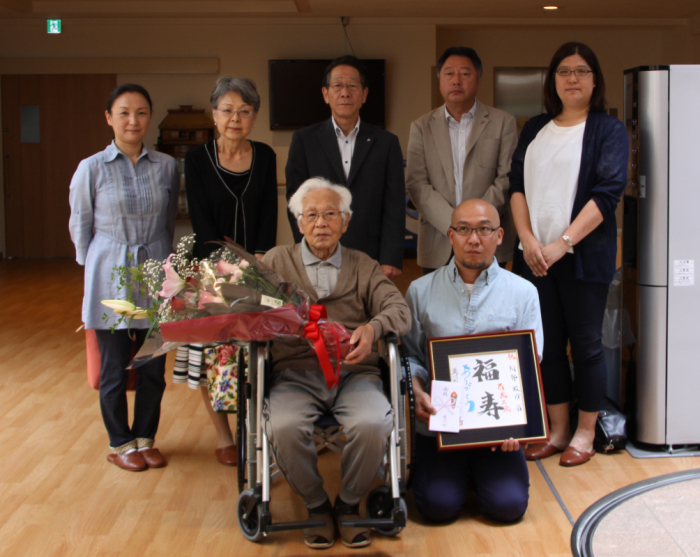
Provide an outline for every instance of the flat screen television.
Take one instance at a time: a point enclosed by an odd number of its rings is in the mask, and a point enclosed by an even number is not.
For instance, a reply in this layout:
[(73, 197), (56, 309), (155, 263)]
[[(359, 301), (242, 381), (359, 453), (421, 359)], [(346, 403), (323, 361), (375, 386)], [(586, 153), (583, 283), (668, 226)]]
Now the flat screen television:
[[(270, 130), (295, 130), (328, 119), (331, 111), (323, 98), (321, 90), (324, 71), (331, 60), (269, 60), (269, 86)], [(360, 112), (361, 119), (371, 124), (385, 128), (385, 59), (366, 59), (362, 60), (367, 68), (369, 95)]]

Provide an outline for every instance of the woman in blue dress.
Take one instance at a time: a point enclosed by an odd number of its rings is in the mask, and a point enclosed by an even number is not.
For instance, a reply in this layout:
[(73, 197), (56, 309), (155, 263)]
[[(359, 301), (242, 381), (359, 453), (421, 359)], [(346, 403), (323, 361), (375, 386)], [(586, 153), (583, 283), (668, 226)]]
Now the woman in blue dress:
[[(86, 329), (95, 329), (101, 357), (101, 371), (99, 391), (101, 411), (110, 442), (109, 461), (126, 470), (137, 471), (165, 466), (165, 460), (153, 445), (159, 422), (161, 401), (165, 386), (165, 356), (155, 358), (138, 368), (133, 423), (129, 425), (126, 390), (133, 337), (138, 347), (143, 343), (150, 324), (147, 320), (134, 320), (129, 329), (125, 322), (111, 330), (118, 317), (101, 305), (101, 300), (125, 298), (125, 293), (112, 278), (114, 266), (133, 266), (150, 259), (163, 260), (171, 253), (179, 185), (177, 162), (169, 155), (149, 150), (143, 143), (152, 115), (152, 103), (148, 92), (137, 84), (124, 84), (117, 87), (109, 97), (105, 116), (114, 133), (114, 140), (105, 150), (80, 162), (70, 185), (71, 214), (69, 226), (78, 264), (85, 265), (84, 294), (82, 316)], [(148, 300), (134, 300), (137, 306), (148, 307)]]

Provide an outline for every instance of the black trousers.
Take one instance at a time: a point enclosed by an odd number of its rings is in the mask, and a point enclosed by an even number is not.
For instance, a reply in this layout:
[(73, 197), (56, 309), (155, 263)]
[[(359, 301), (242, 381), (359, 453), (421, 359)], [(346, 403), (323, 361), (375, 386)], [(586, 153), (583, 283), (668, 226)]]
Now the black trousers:
[[(138, 438), (154, 439), (158, 428), (161, 402), (165, 386), (165, 355), (152, 359), (138, 368), (133, 423), (129, 428), (126, 389), (128, 377), (127, 367), (130, 361), (132, 341), (127, 330), (108, 330), (95, 330), (101, 357), (101, 370), (99, 392), (102, 417), (109, 436), (111, 447), (117, 448)], [(136, 336), (136, 342), (139, 347), (143, 344), (147, 330), (131, 330), (131, 334)]]
[[(534, 284), (538, 291), (542, 315), (544, 335), (543, 358), (541, 364), (542, 377), (547, 405), (569, 402), (576, 397), (581, 411), (594, 412), (601, 410), (606, 391), (607, 373), (602, 344), (602, 327), (609, 285), (576, 279), (574, 273), (574, 254), (567, 254), (552, 266), (544, 277), (535, 277), (525, 262), (522, 267), (523, 277)], [(567, 350), (567, 342), (570, 342), (574, 373), (572, 377)]]

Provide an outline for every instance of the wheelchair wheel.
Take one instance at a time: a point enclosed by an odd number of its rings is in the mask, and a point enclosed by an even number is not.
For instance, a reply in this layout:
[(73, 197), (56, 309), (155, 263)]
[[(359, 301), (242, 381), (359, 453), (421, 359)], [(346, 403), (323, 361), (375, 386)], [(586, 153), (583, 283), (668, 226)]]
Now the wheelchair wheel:
[(237, 417), (236, 434), (237, 456), (237, 468), (238, 490), (240, 495), (245, 488), (247, 482), (246, 478), (247, 450), (246, 414), (247, 402), (245, 388), (247, 373), (245, 358), (245, 348), (239, 346), (238, 355), (237, 399)]
[(254, 496), (252, 489), (246, 489), (240, 493), (237, 506), (237, 515), (239, 526), (245, 538), (253, 542), (257, 542), (261, 540), (263, 536), (261, 529), (260, 517), (262, 512), (262, 503), (255, 503), (249, 512), (246, 513), (246, 510)]
[[(366, 510), (368, 518), (393, 518), (393, 500), (389, 486), (382, 485), (373, 489), (368, 496), (366, 504)], [(402, 531), (403, 527), (396, 527), (391, 529), (375, 528), (378, 533), (385, 536), (396, 536)], [(407, 506), (403, 497), (400, 497), (399, 503), (406, 517), (408, 516), (408, 511)]]

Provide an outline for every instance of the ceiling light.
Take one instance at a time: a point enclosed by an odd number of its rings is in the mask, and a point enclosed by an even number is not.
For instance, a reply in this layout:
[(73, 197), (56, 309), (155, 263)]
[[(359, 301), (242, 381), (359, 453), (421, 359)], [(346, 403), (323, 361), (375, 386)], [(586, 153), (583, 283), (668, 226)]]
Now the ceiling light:
[(558, 8), (558, 6), (544, 6), (543, 9), (548, 10), (557, 10)]

